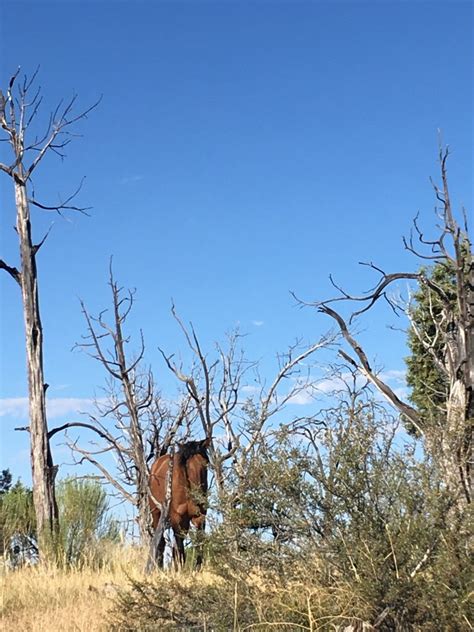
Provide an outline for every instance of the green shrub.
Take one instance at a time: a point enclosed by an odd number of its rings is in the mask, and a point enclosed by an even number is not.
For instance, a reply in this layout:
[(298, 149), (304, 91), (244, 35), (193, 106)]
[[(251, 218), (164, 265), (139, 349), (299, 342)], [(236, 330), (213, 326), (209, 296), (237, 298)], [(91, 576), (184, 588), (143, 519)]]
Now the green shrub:
[(438, 477), (438, 470), (424, 457), (419, 443), (400, 434), (398, 423), (373, 401), (362, 399), (332, 410), (316, 419), (301, 420), (276, 432), (248, 460), (243, 469), (245, 478), (229, 475), (226, 493), (212, 500), (206, 546), (207, 568), (216, 579), (207, 585), (196, 575), (158, 576), (146, 582), (135, 582), (119, 599), (113, 625), (117, 629), (207, 629), (281, 629), (334, 630), (336, 626), (365, 621), (377, 624), (378, 631), (405, 630), (432, 632), (471, 629), (472, 562), (471, 507), (461, 505)]
[(59, 512), (59, 528), (57, 546), (57, 552), (58, 560), (67, 566), (76, 565), (101, 565), (104, 555), (104, 545), (109, 542), (118, 540), (119, 533), (117, 521), (109, 515), (108, 508), (109, 504), (105, 490), (98, 482), (94, 481), (72, 478), (68, 478), (60, 482), (57, 489), (57, 497)]
[[(57, 489), (57, 498), (59, 514), (59, 524), (56, 532), (52, 534), (49, 542), (50, 552), (49, 559), (65, 566), (97, 565), (101, 564), (105, 554), (105, 545), (118, 539), (118, 523), (108, 514), (108, 502), (105, 490), (98, 482), (69, 478), (59, 482)], [(19, 564), (27, 560), (33, 560), (37, 557), (36, 524), (32, 491), (19, 481), (15, 485), (0, 495), (0, 534), (2, 541), (3, 550), (12, 560), (14, 564)]]
[(33, 502), (32, 491), (25, 486), (18, 480), (13, 486), (9, 486), (7, 490), (0, 494), (0, 543), (1, 553), (10, 558), (15, 562), (19, 562), (21, 558), (35, 556), (37, 552), (36, 539), (36, 522)]

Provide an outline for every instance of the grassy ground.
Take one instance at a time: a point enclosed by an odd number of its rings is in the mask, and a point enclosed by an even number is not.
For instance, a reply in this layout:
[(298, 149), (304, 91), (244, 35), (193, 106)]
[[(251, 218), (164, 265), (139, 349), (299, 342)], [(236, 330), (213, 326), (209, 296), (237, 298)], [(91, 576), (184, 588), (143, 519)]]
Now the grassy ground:
[[(144, 579), (143, 567), (146, 556), (145, 551), (129, 548), (112, 552), (105, 567), (97, 570), (89, 568), (65, 570), (41, 565), (23, 568), (15, 571), (1, 570), (0, 631), (9, 632), (105, 632), (114, 607), (114, 599), (119, 589), (127, 587), (132, 579)], [(214, 584), (218, 579), (207, 571), (197, 574), (180, 575), (179, 581), (184, 586), (188, 583), (197, 581), (201, 584)], [(156, 581), (160, 581), (159, 576), (154, 575)]]
[(0, 630), (16, 632), (101, 632), (106, 629), (106, 621), (117, 589), (126, 585), (129, 577), (139, 578), (144, 558), (141, 552), (132, 550), (118, 556), (103, 569), (93, 570), (89, 568), (66, 570), (46, 566), (28, 567), (15, 571), (2, 571), (1, 581), (2, 589)]

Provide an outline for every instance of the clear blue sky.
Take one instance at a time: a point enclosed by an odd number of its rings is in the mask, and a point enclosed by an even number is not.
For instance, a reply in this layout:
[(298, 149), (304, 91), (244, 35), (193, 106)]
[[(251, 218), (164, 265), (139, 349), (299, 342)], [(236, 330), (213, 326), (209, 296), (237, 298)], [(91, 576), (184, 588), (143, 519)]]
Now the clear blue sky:
[[(33, 226), (37, 240), (54, 220), (54, 227), (38, 258), (45, 343), (45, 368), (49, 397), (56, 400), (50, 425), (77, 417), (76, 411), (104, 381), (99, 365), (71, 348), (84, 330), (78, 299), (82, 297), (93, 312), (108, 304), (107, 271), (109, 256), (114, 255), (116, 275), (123, 285), (138, 288), (132, 329), (143, 328), (147, 343), (147, 359), (165, 385), (168, 378), (157, 352), (158, 344), (171, 352), (185, 349), (169, 311), (172, 296), (183, 319), (192, 319), (206, 347), (238, 323), (249, 334), (245, 342), (248, 355), (268, 362), (298, 336), (314, 340), (330, 325), (321, 315), (295, 308), (289, 289), (308, 300), (329, 296), (328, 273), (356, 292), (369, 287), (375, 279), (356, 262), (369, 259), (388, 270), (413, 268), (416, 264), (401, 247), (401, 236), (408, 232), (412, 217), (420, 210), (426, 227), (432, 224), (434, 201), (428, 178), (437, 175), (437, 128), (454, 151), (449, 166), (454, 201), (472, 210), (472, 4), (468, 2), (144, 2), (26, 2), (3, 0), (0, 4), (0, 81), (2, 88), (19, 64), (28, 74), (41, 64), (39, 77), (45, 97), (43, 115), (62, 97), (77, 92), (84, 108), (103, 94), (101, 105), (77, 129), (84, 135), (72, 144), (65, 163), (50, 158), (36, 175), (37, 195), (47, 203), (72, 190), (83, 176), (87, 176), (80, 202), (94, 207), (90, 218), (70, 214), (67, 220), (34, 210)], [(20, 293), (9, 276), (0, 274), (1, 307), (1, 463), (28, 481), (28, 437), (12, 430), (26, 423), (21, 402), (27, 395)], [(384, 327), (394, 319), (378, 310), (361, 324), (368, 353), (389, 370), (403, 370), (404, 340)], [(11, 182), (0, 179), (1, 229), (0, 256), (13, 265), (18, 264)], [(58, 450), (56, 460), (61, 463), (68, 457)]]

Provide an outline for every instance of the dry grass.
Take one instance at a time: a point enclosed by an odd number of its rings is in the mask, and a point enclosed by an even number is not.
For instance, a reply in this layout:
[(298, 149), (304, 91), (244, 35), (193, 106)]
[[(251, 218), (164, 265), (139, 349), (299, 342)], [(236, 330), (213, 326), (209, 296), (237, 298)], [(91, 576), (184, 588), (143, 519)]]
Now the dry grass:
[(125, 547), (118, 545), (104, 552), (104, 565), (98, 569), (91, 564), (79, 568), (67, 569), (45, 564), (14, 570), (1, 570), (0, 630), (8, 632), (102, 632), (112, 629), (143, 630), (147, 629), (172, 630), (189, 626), (195, 629), (242, 630), (292, 629), (305, 630), (326, 629), (343, 621), (363, 616), (367, 609), (350, 587), (341, 583), (337, 589), (325, 589), (317, 583), (319, 559), (307, 558), (304, 565), (295, 565), (290, 576), (283, 582), (279, 577), (256, 568), (239, 574), (218, 573), (205, 568), (201, 572), (161, 573), (145, 576), (143, 571), (147, 552), (137, 547)]
[(126, 586), (129, 577), (138, 579), (142, 574), (143, 562), (145, 555), (143, 551), (129, 548), (113, 554), (104, 568), (97, 570), (89, 568), (66, 570), (45, 566), (29, 567), (14, 571), (2, 571), (1, 626), (1, 630), (28, 632), (84, 632), (101, 632), (105, 630), (109, 611), (117, 589)]
[[(102, 569), (94, 569), (88, 566), (81, 569), (64, 570), (53, 566), (41, 565), (23, 568), (15, 571), (1, 570), (0, 631), (13, 632), (103, 632), (107, 630), (111, 612), (118, 589), (129, 587), (131, 580), (144, 580), (143, 568), (147, 552), (138, 548), (127, 548), (117, 547), (108, 553), (106, 563)], [(207, 571), (196, 574), (179, 574), (179, 582), (185, 589), (197, 582), (201, 585), (216, 585), (221, 581), (217, 576)], [(154, 581), (160, 581), (160, 574), (154, 576)], [(168, 582), (170, 575), (161, 577)]]

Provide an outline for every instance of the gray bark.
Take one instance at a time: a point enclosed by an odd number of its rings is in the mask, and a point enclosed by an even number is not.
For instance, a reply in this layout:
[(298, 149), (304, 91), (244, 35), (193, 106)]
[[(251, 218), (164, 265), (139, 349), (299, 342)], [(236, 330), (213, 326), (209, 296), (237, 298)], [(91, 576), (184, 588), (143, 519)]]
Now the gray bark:
[(45, 387), (43, 368), (43, 334), (40, 314), (38, 284), (35, 251), (31, 235), (30, 213), (25, 183), (16, 177), (15, 182), (15, 197), (17, 212), (17, 229), (19, 240), (21, 260), (21, 286), (23, 303), (29, 396), (30, 441), (33, 495), (39, 538), (47, 527), (53, 531), (58, 519), (58, 515), (55, 497), (54, 482), (56, 470), (53, 465), (49, 447), (45, 395)]
[(38, 112), (41, 101), (40, 90), (32, 89), (36, 73), (29, 79), (25, 76), (22, 81), (18, 80), (19, 68), (9, 81), (6, 96), (0, 91), (0, 127), (6, 136), (0, 140), (8, 141), (14, 158), (10, 164), (0, 163), (0, 171), (8, 175), (14, 183), (16, 211), (16, 226), (19, 242), (21, 269), (10, 266), (0, 258), (0, 269), (4, 269), (21, 286), (24, 317), (29, 397), (30, 437), (33, 495), (40, 545), (45, 530), (54, 531), (57, 525), (58, 515), (55, 497), (54, 481), (57, 469), (53, 464), (49, 443), (46, 412), (45, 393), (47, 386), (44, 381), (43, 366), (43, 335), (40, 314), (36, 255), (49, 233), (37, 245), (32, 242), (30, 215), (30, 204), (49, 211), (75, 210), (82, 212), (86, 210), (71, 203), (81, 187), (63, 201), (52, 206), (47, 205), (28, 195), (28, 185), (34, 172), (46, 154), (52, 151), (60, 157), (64, 157), (63, 151), (70, 141), (64, 130), (85, 116), (98, 104), (94, 105), (78, 115), (74, 115), (73, 109), (76, 99), (75, 95), (67, 104), (60, 103), (50, 118), (45, 134), (37, 136), (30, 142), (26, 140), (28, 129)]

